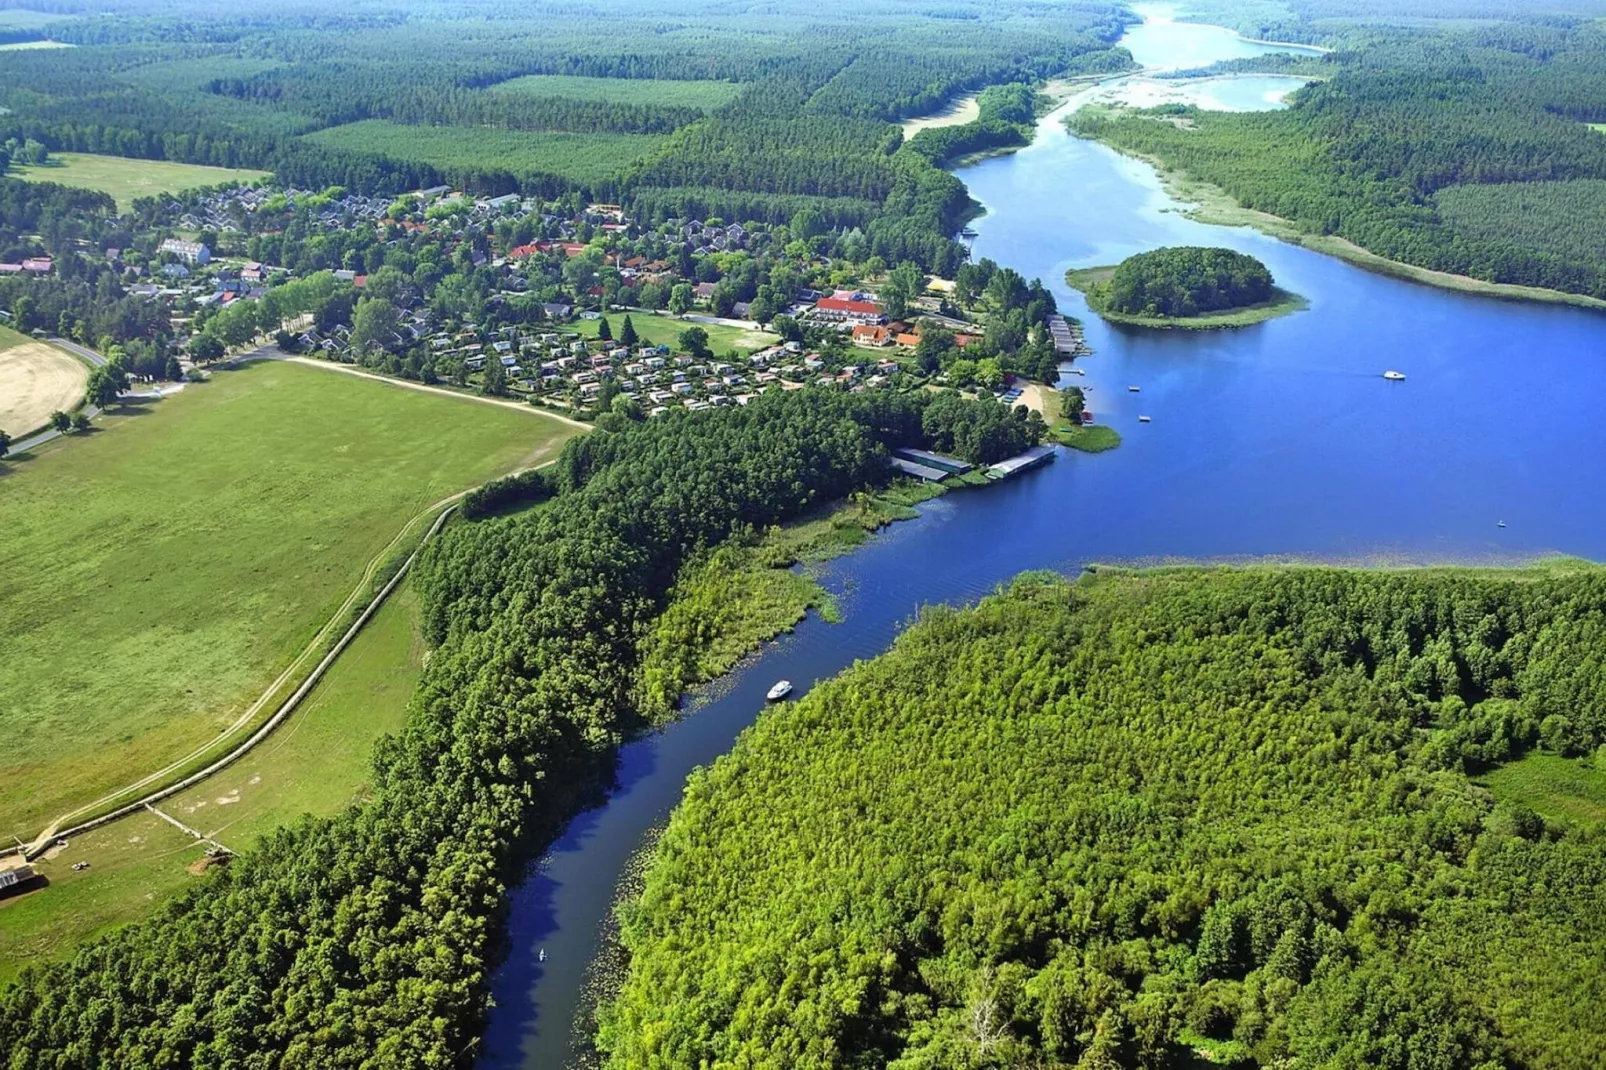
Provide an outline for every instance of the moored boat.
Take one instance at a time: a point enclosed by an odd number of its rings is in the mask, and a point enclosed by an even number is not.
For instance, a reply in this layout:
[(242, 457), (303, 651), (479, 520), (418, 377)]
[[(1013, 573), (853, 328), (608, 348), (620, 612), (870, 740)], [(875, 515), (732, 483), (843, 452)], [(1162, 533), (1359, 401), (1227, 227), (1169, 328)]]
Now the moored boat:
[(767, 693), (767, 700), (772, 701), (777, 701), (787, 696), (793, 689), (793, 685), (788, 680), (781, 680), (774, 685)]

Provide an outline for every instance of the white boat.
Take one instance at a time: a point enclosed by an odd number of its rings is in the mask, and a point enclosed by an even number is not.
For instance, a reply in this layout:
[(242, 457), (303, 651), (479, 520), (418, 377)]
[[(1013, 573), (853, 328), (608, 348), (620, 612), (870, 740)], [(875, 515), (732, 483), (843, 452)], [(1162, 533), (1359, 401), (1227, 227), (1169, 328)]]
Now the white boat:
[(1138, 418), (1139, 422), (1146, 423), (1151, 423), (1151, 417), (1147, 415), (1140, 415)]
[(1385, 380), (1398, 382), (1399, 381), (1405, 381), (1406, 377), (1403, 373), (1391, 369), (1384, 372), (1383, 377)]
[(777, 701), (785, 697), (792, 692), (793, 686), (788, 680), (781, 680), (774, 685), (767, 693), (767, 699), (770, 701)]
[(1505, 521), (1502, 520), (1496, 525), (1500, 528), (1504, 528), (1507, 526)]
[(1128, 388), (1129, 392), (1135, 393), (1140, 392), (1140, 387), (1136, 385), (1130, 385)]

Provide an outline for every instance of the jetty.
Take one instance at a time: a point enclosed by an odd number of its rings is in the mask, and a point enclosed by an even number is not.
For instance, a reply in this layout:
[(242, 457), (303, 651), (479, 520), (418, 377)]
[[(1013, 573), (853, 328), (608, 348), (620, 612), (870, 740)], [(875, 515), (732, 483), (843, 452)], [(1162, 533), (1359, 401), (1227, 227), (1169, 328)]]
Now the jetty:
[(1081, 325), (1070, 321), (1065, 316), (1056, 314), (1048, 317), (1047, 325), (1057, 351), (1063, 356), (1074, 357), (1090, 353), (1085, 342)]
[(1033, 447), (1021, 454), (993, 465), (986, 470), (985, 474), (988, 479), (997, 481), (1010, 478), (1045, 465), (1054, 459), (1056, 452), (1052, 445), (1045, 444)]

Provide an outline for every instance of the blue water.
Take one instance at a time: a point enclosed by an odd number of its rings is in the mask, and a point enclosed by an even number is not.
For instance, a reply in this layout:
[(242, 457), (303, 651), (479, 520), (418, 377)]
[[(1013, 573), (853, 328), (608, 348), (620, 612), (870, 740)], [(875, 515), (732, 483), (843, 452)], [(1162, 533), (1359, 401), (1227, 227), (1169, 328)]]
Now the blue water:
[[(1015, 482), (928, 503), (919, 521), (899, 525), (828, 569), (825, 582), (841, 595), (845, 624), (810, 620), (719, 686), (693, 715), (621, 752), (618, 786), (605, 806), (578, 819), (512, 899), (510, 956), (493, 985), (497, 1007), (485, 1036), (482, 1066), (554, 1069), (566, 1062), (581, 985), (626, 859), (678, 801), (687, 772), (720, 756), (763, 708), (763, 693), (780, 677), (805, 687), (885, 648), (922, 604), (971, 601), (1025, 568), (1076, 569), (1089, 562), (1272, 557), (1374, 562), (1517, 561), (1552, 551), (1606, 559), (1606, 313), (1464, 296), (1385, 278), (1248, 231), (1205, 226), (1182, 218), (1148, 167), (1067, 135), (1052, 115), (1028, 149), (966, 169), (961, 175), (989, 213), (976, 222), (975, 252), (1050, 283), (1064, 310), (1084, 318), (1094, 355), (1078, 361), (1094, 412), (1126, 436), (1121, 449), (1097, 457), (1062, 452), (1056, 463)], [(1243, 330), (1203, 334), (1119, 329), (1102, 324), (1061, 281), (1066, 268), (1111, 263), (1142, 249), (1181, 243), (1225, 245), (1259, 256), (1284, 286), (1310, 298), (1310, 310)], [(1387, 367), (1407, 373), (1406, 383), (1384, 382)], [(1237, 37), (1195, 26), (1216, 43)], [(1186, 48), (1188, 67), (1209, 49)]]

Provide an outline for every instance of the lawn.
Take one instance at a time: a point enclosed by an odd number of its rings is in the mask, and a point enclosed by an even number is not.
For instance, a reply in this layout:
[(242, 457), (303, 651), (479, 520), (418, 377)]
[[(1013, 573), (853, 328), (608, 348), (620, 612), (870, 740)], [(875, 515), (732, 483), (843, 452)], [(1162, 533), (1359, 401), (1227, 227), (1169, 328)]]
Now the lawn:
[(1567, 758), (1554, 754), (1535, 751), (1514, 762), (1505, 764), (1479, 778), (1499, 799), (1522, 804), (1549, 820), (1570, 820), (1591, 824), (1606, 822), (1606, 769), (1594, 767), (1591, 761)]
[[(666, 344), (678, 350), (677, 340), (682, 331), (698, 326), (708, 333), (710, 347), (716, 355), (723, 356), (733, 350), (745, 355), (780, 342), (779, 336), (766, 331), (756, 331), (723, 325), (689, 321), (666, 315), (659, 316), (644, 312), (630, 313), (633, 325), (640, 340), (657, 345)], [(586, 338), (595, 338), (600, 327), (600, 321), (580, 321), (570, 327)], [(608, 318), (613, 335), (617, 339), (622, 329), (624, 313), (609, 313)]]
[(0, 513), (8, 551), (0, 561), (0, 685), (7, 713), (0, 722), (0, 833), (34, 837), (48, 821), (183, 757), (233, 723), (329, 620), (406, 522), (440, 499), (491, 477), (550, 458), (575, 430), (532, 409), (489, 406), (287, 363), (262, 363), (106, 420), (99, 430), (42, 448), (35, 458), (4, 461)]
[(199, 187), (213, 186), (233, 182), (252, 182), (268, 177), (268, 172), (78, 153), (55, 153), (45, 165), (14, 167), (7, 176), (31, 181), (48, 182), (105, 192), (115, 198), (120, 212), (129, 210), (134, 199)]
[(1585, 124), (1590, 126), (1591, 129), (1601, 133), (1606, 134), (1606, 124)]
[(604, 181), (621, 174), (632, 161), (656, 149), (665, 136), (644, 134), (541, 132), (471, 127), (405, 125), (383, 120), (363, 120), (307, 134), (307, 140), (325, 146), (359, 152), (383, 154), (393, 158), (416, 161), (447, 170), (499, 170), (516, 174), (547, 173), (583, 183)]
[(0, 44), (0, 51), (27, 51), (71, 48), (76, 46), (68, 43), (45, 40), (15, 42)]
[[(236, 850), (244, 849), (265, 833), (306, 813), (329, 815), (360, 797), (368, 778), (374, 741), (400, 726), (423, 662), (416, 598), (405, 582), (374, 616), (292, 718), (252, 753), (201, 785), (159, 804), (162, 810)], [(77, 944), (111, 926), (144, 917), (197, 877), (186, 870), (204, 851), (196, 842), (154, 815), (140, 814), (74, 839), (59, 856), (35, 865), (50, 881), (49, 888), (0, 909), (0, 984), (25, 962), (61, 957)], [(91, 863), (87, 870), (75, 872), (70, 867), (81, 860)]]
[(712, 110), (732, 101), (744, 87), (738, 83), (710, 80), (661, 80), (605, 78), (557, 75), (528, 75), (491, 86), (492, 92), (617, 103), (688, 107)]

